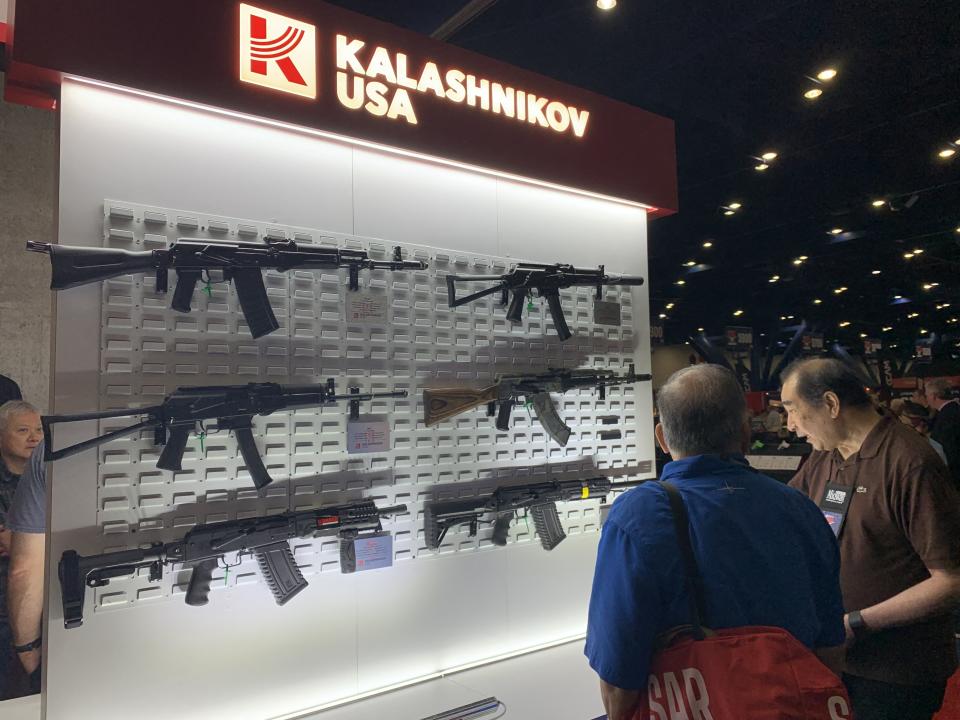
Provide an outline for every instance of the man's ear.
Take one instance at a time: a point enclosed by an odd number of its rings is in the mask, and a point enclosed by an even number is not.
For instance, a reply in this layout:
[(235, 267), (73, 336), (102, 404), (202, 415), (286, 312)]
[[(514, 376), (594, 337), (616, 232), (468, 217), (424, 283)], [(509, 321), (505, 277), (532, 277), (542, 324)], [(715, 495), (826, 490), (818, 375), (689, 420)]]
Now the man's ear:
[(832, 391), (826, 391), (823, 396), (823, 401), (829, 413), (831, 418), (835, 419), (839, 417), (840, 411), (840, 402), (838, 396)]
[(663, 431), (662, 425), (658, 422), (655, 426), (655, 436), (656, 440), (663, 452), (669, 455), (671, 453), (666, 441)]

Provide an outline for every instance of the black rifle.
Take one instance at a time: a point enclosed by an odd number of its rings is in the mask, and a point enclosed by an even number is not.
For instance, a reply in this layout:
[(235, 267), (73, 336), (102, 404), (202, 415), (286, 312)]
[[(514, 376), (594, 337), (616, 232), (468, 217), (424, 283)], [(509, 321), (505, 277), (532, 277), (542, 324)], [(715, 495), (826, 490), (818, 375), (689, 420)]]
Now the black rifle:
[(188, 313), (191, 309), (191, 299), (198, 281), (211, 270), (221, 270), (224, 280), (234, 282), (243, 314), (253, 338), (259, 338), (279, 328), (263, 283), (262, 270), (272, 269), (282, 272), (297, 269), (321, 269), (348, 268), (348, 289), (357, 290), (360, 269), (396, 270), (426, 270), (427, 264), (422, 261), (402, 260), (400, 247), (395, 247), (393, 259), (385, 261), (371, 260), (365, 251), (340, 249), (298, 244), (291, 240), (269, 240), (265, 243), (211, 241), (192, 239), (179, 239), (163, 250), (137, 251), (91, 247), (77, 247), (27, 241), (27, 250), (48, 253), (51, 259), (52, 271), (51, 290), (61, 290), (133, 273), (156, 273), (156, 292), (166, 293), (168, 289), (168, 270), (175, 270), (178, 277), (170, 307), (179, 312)]
[[(193, 568), (186, 595), (187, 605), (199, 606), (207, 604), (212, 573), (227, 553), (235, 552), (253, 554), (278, 605), (282, 605), (307, 586), (293, 556), (288, 541), (292, 539), (336, 535), (341, 539), (341, 544), (351, 542), (359, 535), (367, 535), (381, 531), (381, 517), (406, 512), (406, 505), (378, 508), (372, 500), (311, 510), (238, 520), (197, 525), (180, 540), (168, 543), (154, 543), (146, 548), (83, 556), (72, 550), (64, 551), (59, 564), (59, 571), (65, 628), (73, 628), (82, 625), (85, 587), (104, 587), (114, 578), (130, 575), (140, 568), (149, 568), (150, 581), (161, 580), (164, 565), (179, 563)], [(341, 567), (346, 573), (354, 569)]]
[[(334, 381), (331, 377), (326, 384), (287, 386), (271, 383), (253, 383), (230, 386), (182, 387), (166, 397), (162, 404), (148, 407), (61, 415), (43, 416), (41, 420), (45, 439), (45, 460), (52, 461), (75, 454), (117, 438), (150, 428), (154, 429), (154, 444), (164, 446), (156, 465), (161, 469), (179, 471), (189, 434), (199, 427), (205, 437), (204, 421), (215, 420), (215, 431), (230, 430), (234, 432), (245, 464), (257, 488), (261, 489), (273, 481), (266, 469), (256, 447), (252, 432), (253, 415), (268, 415), (281, 410), (327, 405), (346, 400), (350, 402), (351, 418), (357, 418), (360, 402), (386, 398), (405, 398), (407, 391), (383, 393), (360, 393), (358, 388), (350, 388), (350, 395), (336, 395)], [(53, 425), (59, 423), (132, 416), (146, 416), (140, 422), (58, 450), (53, 447)]]
[(606, 387), (651, 380), (650, 374), (636, 375), (632, 363), (626, 376), (618, 376), (611, 371), (552, 369), (542, 374), (499, 376), (495, 384), (482, 389), (462, 388), (425, 389), (423, 393), (424, 423), (429, 427), (449, 418), (485, 404), (491, 417), (496, 415), (496, 428), (502, 431), (509, 430), (512, 407), (522, 398), (534, 407), (538, 419), (550, 437), (563, 447), (567, 444), (571, 431), (559, 415), (550, 397), (550, 393), (563, 393), (573, 389), (592, 387), (598, 388), (600, 400), (606, 399)]
[[(565, 319), (559, 296), (559, 290), (575, 286), (596, 286), (596, 299), (601, 299), (604, 285), (640, 286), (645, 280), (640, 277), (606, 275), (602, 264), (597, 270), (577, 268), (571, 265), (561, 264), (547, 265), (528, 263), (516, 264), (506, 275), (448, 275), (446, 279), (448, 292), (448, 303), (450, 307), (457, 307), (500, 291), (502, 305), (509, 305), (506, 316), (512, 323), (520, 322), (525, 301), (535, 290), (539, 297), (546, 298), (556, 331), (561, 341), (567, 340), (571, 335)], [(456, 282), (474, 282), (495, 281), (496, 285), (460, 298), (456, 298)]]
[(427, 546), (432, 549), (438, 548), (449, 528), (461, 524), (469, 524), (469, 536), (475, 536), (482, 516), (489, 513), (496, 513), (492, 541), (495, 545), (502, 546), (506, 544), (510, 524), (519, 510), (523, 510), (532, 515), (536, 531), (545, 550), (551, 550), (566, 537), (561, 524), (555, 503), (599, 497), (603, 500), (612, 487), (607, 478), (593, 478), (584, 480), (552, 481), (522, 485), (499, 487), (491, 495), (465, 499), (458, 499), (434, 502), (427, 507), (425, 514), (425, 537)]

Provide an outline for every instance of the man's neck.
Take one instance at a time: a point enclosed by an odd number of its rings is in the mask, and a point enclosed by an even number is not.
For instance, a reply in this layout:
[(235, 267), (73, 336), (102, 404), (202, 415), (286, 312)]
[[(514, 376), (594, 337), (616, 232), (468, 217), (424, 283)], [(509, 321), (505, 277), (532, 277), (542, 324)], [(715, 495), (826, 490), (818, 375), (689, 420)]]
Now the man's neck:
[(6, 467), (9, 472), (15, 475), (22, 475), (26, 466), (26, 461), (14, 457), (10, 457), (0, 452), (0, 459)]
[(929, 403), (934, 410), (939, 412), (944, 406), (948, 404), (952, 400), (944, 399), (935, 399)]
[(882, 418), (872, 407), (850, 409), (845, 420), (845, 438), (838, 443), (837, 450), (845, 460), (860, 450), (865, 439)]

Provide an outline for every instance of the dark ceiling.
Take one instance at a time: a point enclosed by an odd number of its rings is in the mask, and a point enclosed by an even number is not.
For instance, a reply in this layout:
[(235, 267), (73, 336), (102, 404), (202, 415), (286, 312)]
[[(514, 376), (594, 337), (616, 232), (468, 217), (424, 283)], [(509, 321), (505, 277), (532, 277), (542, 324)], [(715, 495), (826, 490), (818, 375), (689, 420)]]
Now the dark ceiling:
[[(455, 44), (584, 87), (676, 120), (681, 212), (650, 224), (650, 301), (654, 322), (663, 313), (667, 341), (682, 341), (704, 327), (708, 335), (720, 335), (726, 325), (749, 325), (769, 339), (780, 338), (802, 318), (827, 337), (860, 352), (862, 334), (878, 338), (904, 356), (911, 356), (916, 339), (934, 333), (952, 346), (960, 331), (960, 146), (953, 158), (941, 159), (937, 153), (960, 141), (960, 11), (955, 0), (740, 0), (693, 0), (679, 3), (621, 0), (613, 11), (599, 11), (593, 0), (500, 0), (448, 40)], [(465, 5), (465, 0), (340, 0), (336, 4), (427, 34)], [(766, 171), (756, 171), (757, 156), (768, 150), (779, 153)], [(837, 78), (820, 84), (810, 78), (826, 67), (837, 68)], [(803, 93), (818, 86), (823, 96), (807, 101)], [(732, 201), (743, 204), (732, 216), (722, 214)]]

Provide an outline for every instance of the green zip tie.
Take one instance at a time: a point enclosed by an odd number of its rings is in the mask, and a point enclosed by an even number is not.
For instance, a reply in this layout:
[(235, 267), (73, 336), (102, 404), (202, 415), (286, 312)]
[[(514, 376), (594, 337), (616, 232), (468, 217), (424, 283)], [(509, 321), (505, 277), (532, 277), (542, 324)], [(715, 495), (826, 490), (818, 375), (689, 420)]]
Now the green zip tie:
[(535, 305), (533, 301), (529, 299), (527, 306), (527, 310), (531, 312), (535, 310)]
[(225, 566), (224, 587), (227, 587), (228, 585), (229, 566)]
[(212, 285), (209, 279), (205, 281), (205, 284), (201, 291), (206, 294), (210, 299), (212, 296)]
[(197, 438), (199, 438), (201, 454), (205, 451), (204, 441), (207, 434), (203, 431), (199, 432), (201, 433), (197, 433)]

